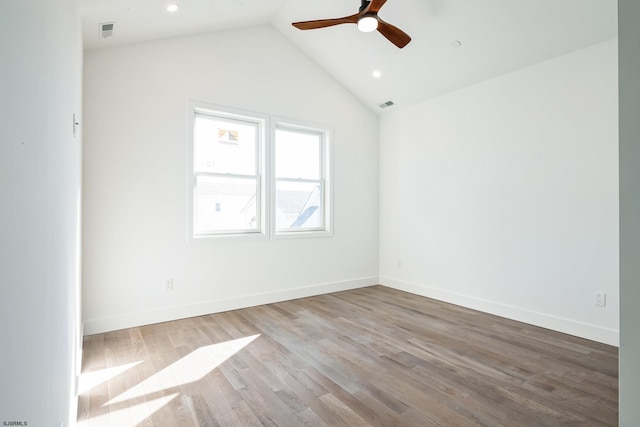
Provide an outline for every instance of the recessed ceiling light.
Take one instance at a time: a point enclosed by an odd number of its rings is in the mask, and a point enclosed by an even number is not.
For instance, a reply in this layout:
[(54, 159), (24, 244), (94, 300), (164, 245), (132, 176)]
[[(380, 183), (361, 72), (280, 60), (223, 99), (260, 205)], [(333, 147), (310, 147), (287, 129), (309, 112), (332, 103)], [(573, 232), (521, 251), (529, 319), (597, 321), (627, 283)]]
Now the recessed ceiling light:
[(382, 74), (379, 70), (374, 70), (372, 73), (373, 77), (375, 78), (379, 78), (383, 75)]
[(456, 48), (458, 48), (462, 46), (462, 42), (458, 40), (456, 40), (452, 42), (452, 46)]
[(176, 12), (179, 8), (180, 7), (176, 4), (171, 4), (166, 7), (166, 10), (171, 13)]

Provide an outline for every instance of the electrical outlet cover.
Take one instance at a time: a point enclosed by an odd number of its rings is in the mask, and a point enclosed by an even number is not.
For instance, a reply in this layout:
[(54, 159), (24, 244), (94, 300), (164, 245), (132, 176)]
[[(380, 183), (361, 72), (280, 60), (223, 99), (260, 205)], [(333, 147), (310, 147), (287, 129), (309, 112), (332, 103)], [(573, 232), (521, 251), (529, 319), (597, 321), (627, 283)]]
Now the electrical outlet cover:
[(602, 307), (605, 307), (606, 305), (606, 294), (603, 292), (596, 292), (595, 295), (594, 301), (594, 305)]

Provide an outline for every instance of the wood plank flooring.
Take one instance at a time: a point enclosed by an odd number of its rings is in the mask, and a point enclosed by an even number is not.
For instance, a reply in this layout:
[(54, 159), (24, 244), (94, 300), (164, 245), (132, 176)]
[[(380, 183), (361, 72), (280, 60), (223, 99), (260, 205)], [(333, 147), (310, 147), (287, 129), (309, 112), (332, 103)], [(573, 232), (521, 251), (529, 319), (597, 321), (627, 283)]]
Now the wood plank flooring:
[(365, 288), (85, 337), (78, 426), (347, 426), (352, 427), (385, 426), (616, 426), (618, 422), (618, 357), (616, 348), (379, 286)]

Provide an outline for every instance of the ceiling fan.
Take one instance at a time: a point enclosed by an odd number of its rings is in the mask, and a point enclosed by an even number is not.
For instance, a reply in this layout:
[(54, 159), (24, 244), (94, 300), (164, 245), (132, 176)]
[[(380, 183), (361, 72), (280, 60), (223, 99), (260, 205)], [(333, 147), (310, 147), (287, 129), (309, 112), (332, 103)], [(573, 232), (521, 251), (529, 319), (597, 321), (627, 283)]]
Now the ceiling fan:
[(291, 23), (293, 26), (299, 29), (304, 30), (323, 28), (336, 25), (350, 23), (357, 24), (360, 31), (365, 32), (377, 31), (399, 48), (403, 48), (411, 41), (411, 37), (398, 28), (385, 22), (378, 16), (378, 12), (387, 0), (361, 0), (361, 6), (358, 13), (348, 16), (340, 18), (307, 21)]

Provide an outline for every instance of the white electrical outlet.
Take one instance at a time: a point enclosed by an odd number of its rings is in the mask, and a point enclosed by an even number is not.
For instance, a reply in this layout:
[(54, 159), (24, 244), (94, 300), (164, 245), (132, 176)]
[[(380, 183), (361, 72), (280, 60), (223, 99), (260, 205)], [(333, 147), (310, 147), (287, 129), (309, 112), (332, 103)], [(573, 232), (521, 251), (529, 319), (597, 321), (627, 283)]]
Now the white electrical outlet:
[(170, 292), (168, 291), (173, 291), (174, 288), (173, 279), (166, 279), (165, 282), (165, 291)]
[(594, 305), (602, 307), (606, 307), (606, 293), (602, 292), (596, 292), (594, 298)]

